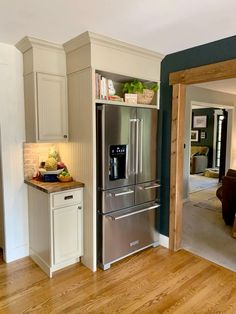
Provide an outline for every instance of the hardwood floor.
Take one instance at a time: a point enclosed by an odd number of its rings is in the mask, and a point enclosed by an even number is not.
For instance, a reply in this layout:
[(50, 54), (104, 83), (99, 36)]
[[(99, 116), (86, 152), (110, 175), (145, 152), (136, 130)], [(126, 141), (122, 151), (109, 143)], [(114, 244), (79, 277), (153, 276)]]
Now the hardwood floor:
[(82, 265), (76, 265), (58, 272), (50, 280), (28, 257), (13, 263), (0, 265), (0, 313), (98, 313), (232, 313), (236, 313), (236, 274), (183, 250), (174, 253), (164, 248), (160, 247), (145, 250), (113, 265), (110, 270), (93, 273)]

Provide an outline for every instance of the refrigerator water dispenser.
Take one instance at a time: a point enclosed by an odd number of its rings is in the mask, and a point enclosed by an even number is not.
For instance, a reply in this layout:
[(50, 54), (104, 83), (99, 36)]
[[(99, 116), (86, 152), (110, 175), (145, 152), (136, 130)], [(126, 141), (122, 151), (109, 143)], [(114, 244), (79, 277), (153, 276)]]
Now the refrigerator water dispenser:
[(110, 165), (109, 170), (109, 179), (113, 181), (126, 178), (126, 171), (127, 149), (127, 145), (110, 145), (109, 160), (110, 158), (109, 165)]

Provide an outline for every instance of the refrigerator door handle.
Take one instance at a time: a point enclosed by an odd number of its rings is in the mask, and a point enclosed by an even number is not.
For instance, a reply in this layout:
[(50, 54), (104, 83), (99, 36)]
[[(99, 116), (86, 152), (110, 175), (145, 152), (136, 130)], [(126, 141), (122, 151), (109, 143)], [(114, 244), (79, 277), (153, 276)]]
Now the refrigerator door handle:
[(128, 120), (130, 121), (130, 154), (129, 165), (128, 170), (129, 168), (129, 174), (134, 174), (135, 172), (135, 129), (137, 121), (137, 119), (132, 119)]
[(139, 214), (159, 207), (161, 206), (158, 204), (151, 206), (147, 208), (142, 209), (137, 211), (132, 212), (122, 215), (118, 216), (108, 215), (106, 217), (114, 221), (126, 218), (127, 217)]
[(155, 184), (148, 186), (144, 187), (140, 186), (138, 187), (142, 190), (147, 190), (156, 188), (160, 187), (160, 184)]
[(143, 157), (143, 125), (144, 121), (145, 120), (141, 119), (139, 121), (140, 134), (139, 132), (139, 173), (142, 173), (143, 163), (143, 159), (142, 161)]
[(139, 132), (140, 134), (139, 124), (140, 120), (138, 118), (136, 121), (136, 157), (135, 174), (138, 174), (139, 168)]
[(129, 191), (119, 192), (121, 193), (117, 193), (111, 194), (116, 197), (125, 195), (134, 193), (134, 191), (132, 190), (127, 190)]

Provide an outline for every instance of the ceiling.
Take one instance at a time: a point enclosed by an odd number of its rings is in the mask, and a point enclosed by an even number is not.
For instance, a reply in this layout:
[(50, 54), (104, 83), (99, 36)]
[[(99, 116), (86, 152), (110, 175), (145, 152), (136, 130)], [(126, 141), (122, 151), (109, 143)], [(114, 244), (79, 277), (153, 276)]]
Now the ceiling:
[(236, 7), (236, 0), (221, 1), (217, 0), (205, 0), (204, 2), (193, 0), (117, 0), (38, 0), (0, 0), (0, 42), (14, 44), (26, 35), (59, 43), (63, 43), (87, 30), (105, 35), (165, 54), (167, 54), (216, 40), (235, 35), (236, 31), (235, 15)]
[(232, 94), (236, 94), (236, 78), (231, 78), (233, 79), (228, 79), (215, 81), (203, 83), (198, 84), (194, 84), (194, 86), (200, 87), (204, 88), (221, 92)]

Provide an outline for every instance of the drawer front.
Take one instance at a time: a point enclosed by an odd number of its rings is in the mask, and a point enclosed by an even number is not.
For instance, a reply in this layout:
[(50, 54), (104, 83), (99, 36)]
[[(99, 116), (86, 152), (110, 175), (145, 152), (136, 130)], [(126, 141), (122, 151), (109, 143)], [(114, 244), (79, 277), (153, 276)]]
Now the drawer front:
[(131, 187), (128, 187), (116, 189), (101, 192), (101, 204), (99, 210), (100, 211), (104, 213), (117, 210), (120, 209), (130, 207), (134, 205), (134, 196), (135, 192), (133, 186), (129, 186)]
[(102, 264), (106, 264), (121, 258), (136, 251), (159, 241), (159, 205), (154, 203), (150, 203), (145, 206), (136, 206), (134, 211), (131, 209), (118, 211), (113, 214), (101, 215), (103, 232), (102, 245)]
[(67, 206), (75, 204), (79, 204), (82, 203), (82, 189), (78, 190), (68, 190), (63, 192), (57, 193), (53, 193), (52, 196), (52, 208), (58, 208)]
[(141, 204), (146, 202), (155, 201), (155, 200), (159, 203), (160, 186), (158, 183), (154, 182), (147, 182), (149, 183), (138, 184), (135, 188), (135, 203), (136, 205)]

